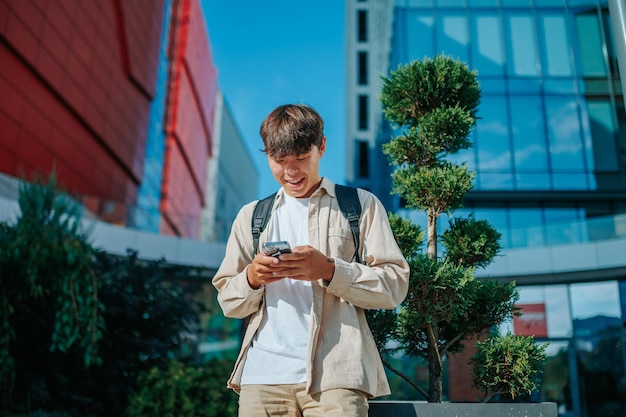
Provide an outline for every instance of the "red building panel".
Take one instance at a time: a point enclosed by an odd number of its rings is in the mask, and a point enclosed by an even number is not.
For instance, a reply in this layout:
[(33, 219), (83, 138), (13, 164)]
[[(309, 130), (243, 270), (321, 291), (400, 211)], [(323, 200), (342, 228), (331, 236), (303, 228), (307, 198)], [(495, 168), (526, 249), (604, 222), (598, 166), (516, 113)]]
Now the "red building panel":
[[(141, 10), (136, 9), (138, 2), (123, 0), (84, 1), (80, 0), (0, 0), (0, 84), (0, 123), (7, 128), (0, 137), (1, 171), (14, 176), (31, 175), (35, 172), (44, 174), (55, 165), (62, 185), (69, 191), (134, 204), (138, 186), (141, 182), (151, 99), (155, 86), (163, 6), (163, 0), (141, 2)], [(123, 19), (117, 20), (116, 3)], [(127, 45), (123, 55), (121, 45)]]
[[(62, 184), (67, 191), (84, 195), (94, 195), (118, 201), (115, 197), (130, 195), (134, 188), (128, 189), (128, 174), (115, 159), (113, 155), (104, 151), (99, 142), (93, 140), (93, 135), (84, 125), (67, 107), (59, 105), (57, 98), (35, 75), (27, 71), (21, 71), (16, 84), (0, 73), (0, 89), (2, 96), (0, 103), (0, 125), (3, 133), (0, 137), (2, 171), (18, 177), (23, 175), (45, 174), (55, 167)], [(0, 58), (10, 68), (19, 64), (17, 58), (5, 49), (0, 48)]]
[(485, 341), (485, 337), (477, 338), (465, 341), (465, 349), (460, 353), (452, 355), (448, 355), (447, 361), (449, 380), (448, 384), (449, 396), (449, 401), (454, 402), (475, 402), (483, 398), (484, 394), (479, 390), (473, 386), (472, 373), (472, 369), (468, 366), (468, 362), (472, 356), (476, 353), (475, 344), (477, 340)]
[[(120, 38), (125, 40), (126, 44), (124, 48), (127, 55), (128, 74), (150, 97), (154, 97), (159, 55), (159, 43), (162, 31), (162, 11), (164, 7), (164, 0), (152, 0), (151, 8), (146, 10), (144, 2), (115, 0), (116, 5), (122, 25)], [(137, 20), (138, 15), (143, 17)]]
[[(186, 45), (185, 62), (187, 70), (195, 92), (202, 118), (208, 132), (213, 131), (213, 119), (215, 108), (215, 99), (217, 92), (217, 71), (213, 63), (209, 41), (208, 33), (203, 19), (190, 19), (188, 41)], [(192, 1), (190, 5), (190, 16), (203, 16), (198, 1)], [(211, 149), (210, 140), (207, 144), (209, 150)], [(211, 138), (210, 132), (207, 139)]]
[(207, 136), (206, 127), (202, 120), (201, 111), (198, 107), (191, 84), (186, 72), (182, 71), (181, 74), (178, 95), (178, 112), (179, 116), (176, 120), (176, 124), (174, 128), (174, 132), (189, 164), (189, 168), (192, 172), (192, 176), (197, 188), (196, 192), (201, 195), (204, 195), (204, 178), (206, 175), (206, 167), (209, 155), (206, 138)]
[(520, 336), (531, 336), (543, 338), (548, 337), (547, 318), (545, 304), (543, 303), (532, 303), (528, 304), (517, 304), (517, 307), (521, 308), (521, 316), (514, 316), (513, 323), (514, 334)]
[(161, 209), (163, 216), (162, 233), (171, 233), (176, 235), (197, 238), (199, 231), (199, 223), (200, 213), (203, 203), (201, 196), (197, 191), (183, 151), (179, 146), (179, 140), (169, 135), (167, 142), (167, 156), (166, 171), (168, 172), (167, 181), (164, 185), (164, 194), (161, 203)]
[(162, 233), (173, 233), (188, 236), (196, 236), (199, 230), (188, 227), (189, 214), (199, 215), (203, 204), (206, 181), (206, 169), (211, 147), (212, 124), (217, 86), (216, 73), (211, 57), (206, 29), (197, 0), (175, 0), (173, 6), (176, 30), (171, 37), (170, 54), (171, 66), (166, 115), (166, 129), (168, 136), (165, 158), (164, 177), (161, 206), (164, 213), (168, 216), (162, 227)]
[[(54, 168), (62, 186), (69, 192), (82, 195), (96, 213), (106, 214), (120, 224), (124, 222), (127, 204), (134, 204), (143, 173), (151, 101), (155, 93), (165, 0), (142, 2), (127, 0), (0, 0), (0, 130), (0, 171), (18, 177), (46, 174)], [(207, 161), (210, 155), (217, 82), (205, 25), (198, 0), (174, 0), (169, 50), (171, 62), (165, 125), (167, 137), (162, 189), (163, 232), (196, 238), (204, 199)], [(123, 204), (101, 203), (104, 199)]]

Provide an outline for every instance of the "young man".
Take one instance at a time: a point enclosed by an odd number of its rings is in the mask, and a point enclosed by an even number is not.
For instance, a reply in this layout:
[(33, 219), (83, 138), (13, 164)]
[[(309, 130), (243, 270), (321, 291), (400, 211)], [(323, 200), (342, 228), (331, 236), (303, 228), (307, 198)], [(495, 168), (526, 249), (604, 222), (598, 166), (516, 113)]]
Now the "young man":
[[(273, 176), (281, 187), (276, 196), (271, 217), (259, 240), (259, 253), (255, 254), (251, 229), (251, 217), (256, 202), (249, 203), (241, 209), (234, 223), (227, 244), (225, 257), (213, 280), (225, 317), (248, 319), (241, 350), (227, 385), (239, 392), (239, 416), (366, 417), (368, 410), (368, 398), (389, 394), (390, 390), (379, 355), (365, 316), (365, 309), (394, 309), (407, 296), (409, 268), (394, 239), (384, 207), (374, 195), (362, 189), (357, 190), (362, 209), (360, 221), (360, 263), (353, 261), (355, 247), (348, 221), (339, 209), (333, 183), (319, 175), (319, 163), (327, 149), (322, 120), (316, 111), (305, 105), (289, 104), (277, 107), (263, 121), (260, 132)], [(289, 241), (293, 251), (278, 257), (263, 255), (261, 244), (268, 241)]]

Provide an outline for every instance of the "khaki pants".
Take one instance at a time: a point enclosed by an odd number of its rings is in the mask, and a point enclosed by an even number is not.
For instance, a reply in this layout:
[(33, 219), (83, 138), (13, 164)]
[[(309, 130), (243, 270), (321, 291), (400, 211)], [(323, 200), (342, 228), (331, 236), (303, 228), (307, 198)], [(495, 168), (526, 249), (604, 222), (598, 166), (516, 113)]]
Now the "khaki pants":
[(345, 389), (335, 389), (311, 395), (305, 393), (305, 383), (292, 385), (243, 385), (240, 392), (239, 403), (239, 417), (265, 417), (276, 416), (299, 417), (367, 417), (368, 411), (368, 405), (367, 396), (361, 391)]

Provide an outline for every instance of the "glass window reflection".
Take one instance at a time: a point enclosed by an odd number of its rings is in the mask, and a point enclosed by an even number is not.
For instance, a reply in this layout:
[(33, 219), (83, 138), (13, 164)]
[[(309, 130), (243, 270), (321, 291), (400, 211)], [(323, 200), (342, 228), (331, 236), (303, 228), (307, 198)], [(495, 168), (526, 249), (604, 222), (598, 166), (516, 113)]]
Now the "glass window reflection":
[(521, 6), (523, 7), (527, 7), (531, 6), (531, 0), (501, 0), (502, 5), (505, 7), (517, 7)]
[(617, 330), (621, 328), (621, 310), (619, 296), (619, 289), (616, 281), (606, 281), (603, 282), (572, 284), (570, 288), (574, 328), (576, 336), (588, 336), (601, 333), (607, 329), (617, 326)]
[(536, 0), (535, 3), (536, 5), (541, 7), (552, 6), (556, 6), (560, 7), (564, 6), (564, 1), (566, 0)]
[(485, 14), (471, 16), (472, 40), (472, 44), (475, 46), (471, 48), (472, 56), (472, 65), (478, 72), (481, 76), (492, 75), (502, 75), (504, 70), (504, 57), (502, 41), (502, 33), (500, 25), (500, 20), (497, 15)]
[(548, 169), (548, 162), (545, 139), (545, 131), (542, 100), (539, 96), (516, 96), (510, 98), (512, 134), (515, 166), (518, 171), (542, 171), (547, 173)]
[(570, 47), (568, 37), (568, 33), (564, 16), (545, 15), (540, 18), (541, 38), (543, 57), (543, 68), (544, 74), (553, 77), (572, 75), (572, 67), (570, 61)]
[(576, 208), (550, 208), (545, 210), (544, 214), (545, 218), (546, 240), (548, 245), (556, 245), (578, 243), (586, 241), (585, 234), (583, 228), (585, 223), (580, 220), (584, 218), (584, 210)]
[(468, 62), (468, 36), (467, 21), (464, 15), (443, 15), (438, 18), (438, 24), (436, 25), (437, 37), (436, 35), (437, 42), (436, 51), (442, 51), (447, 55), (464, 62)]
[(468, 0), (468, 5), (471, 7), (479, 6), (477, 7), (484, 6), (494, 6), (494, 4), (493, 0)]
[(551, 189), (550, 175), (547, 172), (541, 173), (517, 172), (515, 175), (515, 190), (533, 190), (538, 191), (543, 190), (547, 190)]
[(484, 173), (499, 172), (510, 174), (511, 168), (511, 150), (509, 140), (508, 129), (509, 123), (505, 98), (500, 96), (488, 96), (483, 98), (480, 106), (479, 115), (480, 119), (477, 124), (475, 130), (477, 143), (479, 171)]
[(415, 59), (422, 59), (426, 56), (434, 56), (434, 51), (433, 42), (425, 40), (433, 40), (434, 18), (428, 14), (416, 12), (413, 12), (408, 15), (406, 43), (408, 43), (408, 62)]
[(436, 0), (437, 5), (441, 7), (461, 7), (465, 6), (465, 0)]
[(603, 52), (604, 51), (601, 32), (597, 16), (594, 10), (588, 14), (580, 14), (575, 16), (578, 35), (579, 49), (579, 54), (581, 62), (581, 68), (583, 76), (588, 77), (600, 77), (607, 74)]
[[(547, 334), (548, 338), (568, 337), (572, 336), (572, 322), (570, 316), (569, 302), (567, 289), (567, 285), (547, 285), (545, 286), (523, 286), (519, 287), (519, 292), (520, 296), (517, 305), (522, 307), (526, 305), (542, 305), (545, 313), (543, 326), (547, 327)], [(500, 331), (514, 330), (512, 323), (508, 323)]]
[(541, 401), (556, 402), (559, 416), (567, 416), (573, 410), (572, 401), (570, 375), (570, 355), (569, 342), (563, 341), (550, 341), (546, 350), (547, 360), (544, 367), (541, 388)]
[(538, 75), (539, 64), (537, 57), (537, 53), (534, 24), (531, 17), (519, 14), (509, 15), (505, 20), (506, 24), (507, 48), (507, 67), (509, 75), (522, 76), (534, 76)]
[(612, 415), (619, 416), (624, 416), (625, 410), (622, 385), (624, 377), (624, 357), (621, 346), (621, 340), (614, 332), (612, 336), (606, 335), (586, 340), (577, 340), (576, 344), (578, 383), (580, 390), (579, 394), (582, 412), (580, 415), (592, 417), (603, 417)]
[(543, 219), (542, 210), (537, 208), (510, 208), (511, 248), (532, 247), (543, 247), (545, 244), (544, 229), (542, 225)]
[(569, 172), (567, 173), (552, 173), (552, 186), (554, 190), (587, 190), (590, 188), (588, 184), (589, 177), (586, 173)]
[(495, 173), (491, 173), (479, 172), (477, 177), (477, 181), (476, 183), (477, 189), (483, 190), (514, 190), (513, 174), (509, 172)]
[(408, 0), (408, 6), (411, 7), (426, 7), (431, 8), (433, 7), (432, 0)]
[(546, 109), (549, 137), (549, 153), (551, 160), (552, 169), (556, 171), (576, 171), (583, 172), (585, 169), (582, 140), (580, 128), (580, 121), (578, 113), (577, 98), (574, 96), (554, 97), (546, 97)]
[(587, 111), (589, 119), (589, 126), (592, 136), (592, 140), (585, 141), (591, 149), (586, 149), (588, 153), (589, 170), (604, 171), (618, 171), (618, 147), (616, 146), (615, 139), (617, 131), (613, 117), (613, 106), (607, 100), (597, 101), (588, 100), (587, 105)]

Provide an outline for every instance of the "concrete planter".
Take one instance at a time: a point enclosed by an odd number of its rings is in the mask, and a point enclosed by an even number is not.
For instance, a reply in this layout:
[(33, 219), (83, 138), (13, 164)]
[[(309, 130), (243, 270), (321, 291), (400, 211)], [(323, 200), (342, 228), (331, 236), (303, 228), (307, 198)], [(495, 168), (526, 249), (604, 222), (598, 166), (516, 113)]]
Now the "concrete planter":
[(380, 401), (370, 400), (369, 417), (558, 417), (557, 404), (552, 402), (534, 403), (431, 403), (416, 401)]

